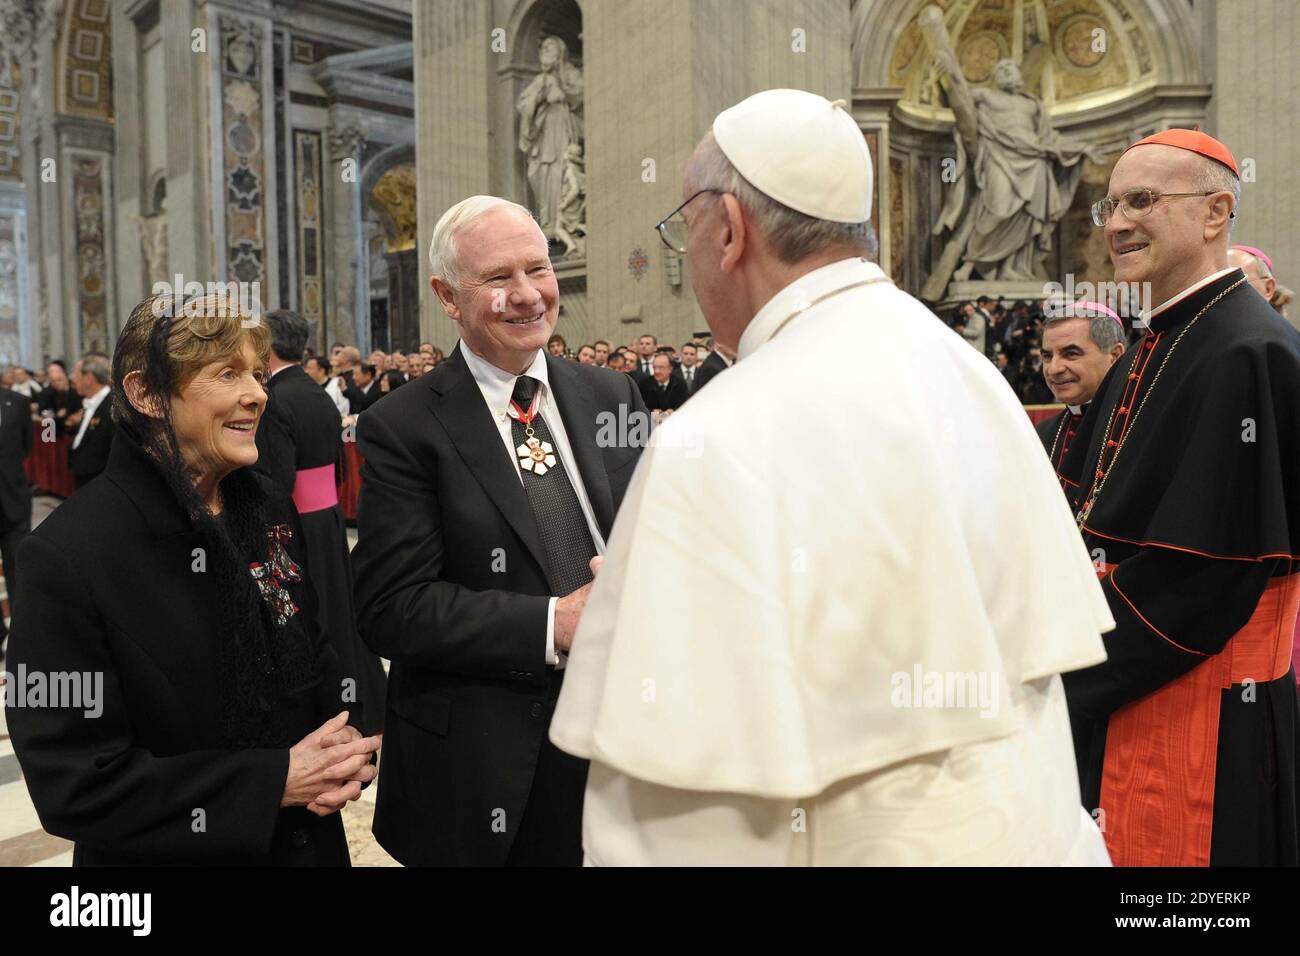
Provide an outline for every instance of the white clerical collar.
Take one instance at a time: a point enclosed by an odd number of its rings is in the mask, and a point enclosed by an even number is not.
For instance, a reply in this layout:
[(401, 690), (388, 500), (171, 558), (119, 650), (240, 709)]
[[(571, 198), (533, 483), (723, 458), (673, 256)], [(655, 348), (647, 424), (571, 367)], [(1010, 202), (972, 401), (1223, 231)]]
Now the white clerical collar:
[(1235, 271), (1235, 267), (1228, 267), (1206, 276), (1181, 291), (1141, 316), (1141, 324), (1149, 323), (1151, 319), (1157, 316), (1207, 285)]
[(766, 343), (787, 319), (810, 307), (823, 297), (856, 283), (877, 279), (885, 279), (884, 273), (877, 265), (859, 257), (850, 257), (810, 271), (785, 287), (770, 299), (752, 319), (742, 334), (737, 351), (736, 361), (740, 361)]
[(1072, 415), (1077, 416), (1082, 414), (1086, 407), (1086, 405), (1067, 405), (1068, 410)]
[[(459, 344), (469, 370), (483, 395), (494, 418), (501, 420), (507, 417), (509, 405), (517, 379), (522, 376), (500, 369), (476, 354), (461, 340)], [(532, 364), (523, 374), (541, 382), (539, 408), (544, 405), (549, 388), (548, 370), (544, 350), (538, 349)]]

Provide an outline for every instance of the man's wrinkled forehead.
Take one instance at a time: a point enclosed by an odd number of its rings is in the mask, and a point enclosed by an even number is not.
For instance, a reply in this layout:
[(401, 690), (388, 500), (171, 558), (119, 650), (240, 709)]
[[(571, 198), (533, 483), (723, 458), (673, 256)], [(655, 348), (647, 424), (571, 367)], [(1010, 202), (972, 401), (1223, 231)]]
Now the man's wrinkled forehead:
[(1092, 347), (1096, 347), (1091, 336), (1091, 317), (1080, 316), (1074, 318), (1053, 323), (1044, 329), (1042, 339), (1042, 349), (1054, 352), (1060, 352), (1071, 346), (1076, 346), (1085, 351)]
[(1110, 180), (1110, 198), (1117, 199), (1128, 189), (1145, 188), (1164, 193), (1190, 189), (1203, 161), (1197, 154), (1176, 147), (1160, 144), (1146, 144), (1132, 148), (1121, 156), (1113, 169)]
[(547, 246), (540, 228), (532, 217), (510, 206), (498, 206), (485, 211), (459, 228), (455, 235), (456, 251), (462, 262), (472, 257), (478, 261), (500, 258), (500, 244), (516, 241), (530, 242), (537, 246), (538, 253), (543, 259), (548, 256)]

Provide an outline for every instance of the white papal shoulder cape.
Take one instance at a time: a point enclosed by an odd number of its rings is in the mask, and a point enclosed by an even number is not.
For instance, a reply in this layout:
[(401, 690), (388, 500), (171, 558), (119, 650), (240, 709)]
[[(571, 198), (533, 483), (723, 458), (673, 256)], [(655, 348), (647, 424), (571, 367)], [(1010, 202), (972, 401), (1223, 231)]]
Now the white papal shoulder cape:
[[(880, 815), (872, 799), (894, 805), (844, 858), (831, 848), (806, 862), (1066, 862), (1072, 847), (1098, 836), (1082, 834), (1074, 762), (1059, 674), (1105, 660), (1100, 634), (1114, 626), (1094, 570), (1034, 429), (1007, 384), (990, 363), (864, 259), (847, 259), (806, 274), (767, 303), (741, 337), (737, 363), (654, 432), (623, 503), (575, 641), (550, 734), (558, 748), (594, 761), (587, 795), (585, 844), (589, 856), (622, 856), (602, 862), (658, 862), (637, 842), (647, 809), (615, 781), (622, 777), (667, 792), (741, 795), (805, 808), (836, 796), (839, 817)], [(966, 847), (970, 825), (991, 853), (967, 858), (927, 845), (930, 838)]]

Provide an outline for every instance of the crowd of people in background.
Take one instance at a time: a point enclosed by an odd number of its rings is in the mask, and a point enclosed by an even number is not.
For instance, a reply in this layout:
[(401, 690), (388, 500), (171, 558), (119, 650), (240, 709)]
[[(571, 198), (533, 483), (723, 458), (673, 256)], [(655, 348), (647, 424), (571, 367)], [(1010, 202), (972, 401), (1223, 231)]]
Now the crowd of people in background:
[[(572, 350), (562, 336), (552, 335), (547, 350), (554, 357), (624, 373), (634, 379), (656, 423), (674, 412), (714, 376), (735, 361), (706, 337), (691, 340), (678, 347), (660, 344), (654, 334), (641, 335), (633, 345), (613, 346), (603, 339)], [(434, 369), (446, 358), (442, 350), (426, 341), (406, 352), (374, 350), (363, 360), (358, 348), (337, 342), (332, 344), (328, 357), (309, 352), (303, 366), (308, 375), (325, 389), (340, 411), (345, 427), (354, 423), (356, 417), (384, 395)]]
[[(1024, 405), (1048, 404), (1057, 401), (1047, 383), (1042, 350), (1042, 336), (1045, 321), (1053, 314), (1053, 302), (1047, 299), (1040, 301), (1001, 301), (989, 296), (980, 296), (974, 300), (961, 303), (951, 313), (939, 316), (973, 347), (993, 362)], [(1229, 264), (1243, 270), (1250, 284), (1285, 318), (1297, 324), (1288, 314), (1287, 306), (1294, 299), (1294, 293), (1279, 283), (1274, 275), (1270, 258), (1259, 249), (1237, 245), (1229, 251)], [(1126, 344), (1130, 344), (1144, 333), (1140, 326), (1129, 323)]]

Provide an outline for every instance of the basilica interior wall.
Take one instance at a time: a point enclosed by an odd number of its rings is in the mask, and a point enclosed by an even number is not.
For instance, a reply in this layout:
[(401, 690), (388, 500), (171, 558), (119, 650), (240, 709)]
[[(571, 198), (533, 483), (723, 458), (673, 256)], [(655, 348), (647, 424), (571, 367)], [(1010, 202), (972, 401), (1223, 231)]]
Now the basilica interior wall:
[[(434, 222), (455, 200), (485, 191), (535, 205), (519, 140), (518, 95), (538, 73), (541, 38), (559, 35), (581, 73), (587, 243), (584, 253), (556, 261), (563, 305), (557, 328), (572, 348), (598, 338), (625, 343), (647, 330), (676, 345), (704, 327), (685, 264), (661, 244), (653, 225), (680, 203), (684, 163), (717, 112), (757, 90), (788, 85), (850, 100), (876, 160), (875, 207), (882, 266), (915, 294), (943, 251), (944, 238), (931, 232), (948, 189), (943, 165), (953, 157), (952, 112), (928, 68), (916, 16), (928, 0), (748, 0), (740, 17), (732, 0), (434, 0), (406, 3), (269, 5), (253, 0), (71, 0), (35, 5), (43, 13), (0, 84), (0, 142), (6, 161), (0, 254), (12, 267), (0, 292), (0, 351), (33, 364), (112, 343), (125, 317), (158, 277), (232, 277), (236, 258), (262, 279), (265, 304), (299, 308), (332, 340), (367, 344), (376, 307), (395, 317), (392, 334), (452, 345), (457, 333), (428, 288), (427, 249)], [(943, 10), (961, 61), (979, 84), (997, 57), (1017, 59), (1061, 134), (1085, 140), (1103, 155), (1084, 161), (1082, 177), (1043, 268), (1049, 278), (1101, 282), (1111, 277), (1104, 240), (1087, 216), (1124, 144), (1162, 127), (1199, 124), (1228, 143), (1243, 163), (1245, 196), (1234, 239), (1268, 250), (1284, 283), (1296, 286), (1300, 263), (1292, 239), (1300, 198), (1288, 185), (1300, 134), (1289, 119), (1299, 92), (1300, 7), (1292, 0), (935, 0)], [(415, 236), (394, 244), (392, 216), (377, 210), (374, 191), (386, 149), (414, 141)], [(257, 41), (251, 124), (227, 114), (233, 73), (222, 21), (250, 23)], [(346, 58), (409, 38), (415, 43), (405, 82), (382, 63)], [(252, 208), (232, 211), (231, 175), (244, 155), (259, 178)], [(364, 185), (342, 177), (347, 157), (371, 172)], [(210, 28), (210, 52), (192, 49), (194, 28)], [(60, 164), (58, 182), (41, 182), (43, 160)], [(1087, 43), (1098, 25), (1110, 44), (1101, 54)], [(242, 251), (230, 240), (239, 229), (250, 242)]]
[(833, 99), (850, 97), (848, 6), (835, 0), (762, 1), (748, 4), (745, 18), (737, 18), (728, 0), (660, 0), (641, 4), (586, 4), (586, 30), (589, 150), (590, 283), (592, 332), (619, 344), (648, 331), (678, 346), (706, 326), (691, 293), (686, 266), (660, 242), (653, 226), (680, 203), (684, 164), (718, 112), (762, 88), (801, 87)]
[(1220, 5), (1201, 3), (1207, 59), (1214, 73), (1213, 95), (1208, 108), (1206, 129), (1231, 147), (1240, 164), (1250, 159), (1250, 170), (1243, 169), (1243, 201), (1232, 241), (1261, 248), (1272, 258), (1281, 283), (1291, 289), (1300, 289), (1300, 250), (1297, 246), (1297, 225), (1300, 221), (1300, 190), (1296, 189), (1296, 157), (1300, 155), (1300, 126), (1293, 120), (1300, 97), (1300, 5), (1292, 0), (1251, 0), (1247, 2)]

